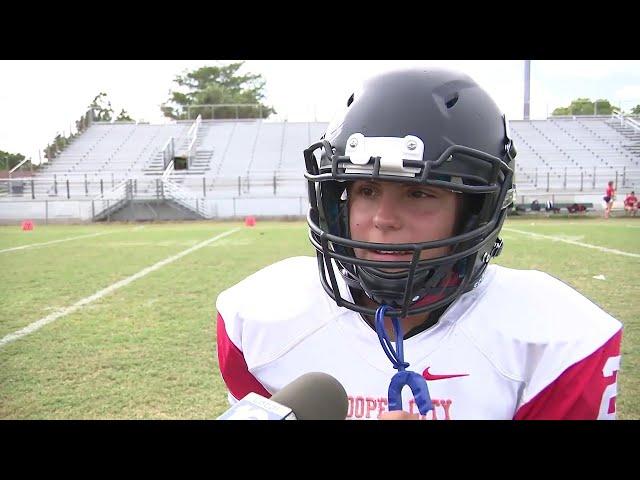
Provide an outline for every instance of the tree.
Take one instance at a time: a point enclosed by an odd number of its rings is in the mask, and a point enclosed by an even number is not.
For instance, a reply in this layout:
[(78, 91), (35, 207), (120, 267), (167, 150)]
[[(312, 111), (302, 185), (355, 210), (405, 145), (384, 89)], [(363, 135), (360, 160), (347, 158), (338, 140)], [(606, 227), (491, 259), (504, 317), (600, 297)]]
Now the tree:
[[(110, 122), (112, 118), (113, 110), (111, 106), (111, 102), (107, 100), (107, 94), (101, 91), (93, 100), (89, 107), (87, 107), (93, 111), (93, 120), (96, 121)], [(105, 106), (105, 101), (107, 103)]]
[[(181, 87), (187, 88), (188, 92), (170, 91), (171, 98), (161, 105), (161, 110), (166, 117), (177, 119), (194, 119), (200, 113), (203, 119), (220, 118), (249, 118), (267, 118), (272, 113), (276, 113), (274, 108), (266, 106), (260, 101), (264, 98), (263, 90), (266, 82), (260, 74), (252, 74), (238, 75), (238, 71), (245, 62), (237, 62), (224, 66), (206, 66), (177, 77), (174, 81)], [(210, 105), (213, 104), (252, 104), (256, 107), (216, 107), (213, 113), (211, 107), (198, 107), (198, 105)]]
[(637, 105), (631, 109), (631, 114), (636, 115), (640, 115), (640, 104)]
[(598, 99), (592, 102), (587, 98), (577, 98), (571, 102), (570, 107), (559, 107), (553, 110), (552, 114), (553, 116), (576, 115), (607, 115), (611, 114), (613, 109), (619, 109), (619, 107), (612, 106), (609, 101), (605, 99)]
[(0, 150), (0, 169), (5, 170), (10, 170), (24, 160), (25, 156), (21, 154), (14, 154)]
[(59, 133), (57, 133), (54, 139), (54, 143), (56, 147), (57, 151), (62, 151), (67, 144), (67, 138), (63, 136)]
[(80, 119), (75, 122), (77, 132), (80, 133), (87, 129), (90, 124), (91, 118), (91, 110), (88, 110), (85, 114), (80, 117)]
[[(101, 92), (95, 96), (88, 108), (88, 110), (80, 119), (75, 121), (76, 130), (75, 134), (70, 131), (68, 138), (58, 133), (51, 144), (50, 142), (43, 151), (46, 159), (51, 160), (56, 157), (56, 155), (64, 150), (68, 144), (89, 127), (92, 121), (110, 122), (112, 119), (113, 110), (105, 92)], [(125, 109), (122, 109), (116, 121), (133, 121)]]
[(43, 150), (44, 156), (47, 160), (47, 161), (51, 161), (56, 156), (57, 152), (57, 148), (55, 144), (48, 144), (46, 148)]
[(122, 109), (115, 121), (117, 122), (120, 121), (134, 121), (124, 109)]

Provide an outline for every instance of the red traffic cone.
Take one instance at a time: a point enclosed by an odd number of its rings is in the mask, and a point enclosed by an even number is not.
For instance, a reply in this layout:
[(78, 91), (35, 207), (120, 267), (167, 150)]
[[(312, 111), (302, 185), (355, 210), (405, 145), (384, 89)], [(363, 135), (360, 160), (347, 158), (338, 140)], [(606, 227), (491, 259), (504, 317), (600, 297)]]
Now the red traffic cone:
[(33, 221), (29, 220), (24, 220), (22, 223), (22, 230), (25, 231), (29, 231), (33, 230), (34, 226)]
[(251, 227), (255, 226), (256, 222), (256, 221), (254, 216), (247, 216), (245, 219), (245, 226), (250, 227)]

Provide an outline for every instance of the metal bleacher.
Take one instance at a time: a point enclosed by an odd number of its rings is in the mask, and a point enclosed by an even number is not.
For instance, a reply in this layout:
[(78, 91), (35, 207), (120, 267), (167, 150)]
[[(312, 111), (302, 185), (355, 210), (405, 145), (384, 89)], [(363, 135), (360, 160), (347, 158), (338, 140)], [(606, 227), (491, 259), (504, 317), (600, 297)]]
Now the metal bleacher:
[[(295, 211), (301, 211), (306, 195), (305, 169), (302, 151), (320, 138), (328, 122), (276, 122), (260, 119), (228, 119), (219, 120), (180, 121), (159, 125), (127, 122), (93, 123), (52, 160), (28, 179), (12, 179), (12, 187), (4, 189), (5, 196), (21, 196), (28, 199), (89, 200), (106, 196), (111, 189), (130, 196), (159, 195), (158, 181), (169, 182), (167, 188), (185, 197), (192, 196), (213, 205), (211, 216), (237, 215), (240, 210), (239, 203), (241, 199), (249, 212), (278, 212), (277, 200), (288, 199), (296, 204)], [(558, 195), (568, 199), (589, 196), (597, 202), (607, 181), (614, 180), (620, 193), (640, 188), (640, 124), (637, 119), (611, 116), (555, 117), (544, 120), (511, 120), (510, 125), (518, 153), (516, 159), (516, 180), (518, 195), (524, 197)], [(183, 152), (191, 145), (188, 170), (167, 168), (166, 145), (171, 138), (177, 152)], [(129, 179), (134, 182), (127, 191), (122, 183)]]
[(593, 116), (591, 117), (555, 117), (544, 120), (511, 120), (510, 125), (518, 152), (516, 162), (516, 176), (518, 192), (529, 195), (542, 194), (551, 192), (563, 195), (599, 195), (609, 180), (614, 180), (619, 189), (630, 190), (640, 186), (640, 153), (636, 147), (640, 144), (640, 131), (636, 132), (633, 127), (625, 126), (625, 120), (619, 117), (605, 116)]
[[(303, 179), (304, 165), (302, 151), (321, 136), (327, 126), (327, 122), (272, 122), (260, 120), (206, 121), (202, 121), (203, 136), (199, 148), (212, 150), (212, 169), (203, 176), (207, 195), (226, 195), (231, 191), (241, 194), (264, 195), (273, 194), (275, 181), (276, 191), (293, 195), (304, 195), (306, 186)], [(202, 190), (203, 178), (189, 178), (189, 186)]]

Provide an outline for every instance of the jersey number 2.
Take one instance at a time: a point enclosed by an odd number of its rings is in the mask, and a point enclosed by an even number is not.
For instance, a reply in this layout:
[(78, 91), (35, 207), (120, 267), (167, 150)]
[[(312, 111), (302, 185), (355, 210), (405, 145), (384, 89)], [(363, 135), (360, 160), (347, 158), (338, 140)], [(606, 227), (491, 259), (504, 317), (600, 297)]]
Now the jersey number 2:
[[(614, 403), (614, 408), (613, 412), (609, 413), (609, 408), (611, 401), (611, 399), (617, 395), (617, 382), (615, 381), (608, 385), (604, 390), (600, 405), (599, 411), (598, 420), (615, 420), (616, 412)], [(621, 355), (609, 357), (606, 362), (603, 368), (603, 375), (605, 378), (612, 377), (619, 370)]]

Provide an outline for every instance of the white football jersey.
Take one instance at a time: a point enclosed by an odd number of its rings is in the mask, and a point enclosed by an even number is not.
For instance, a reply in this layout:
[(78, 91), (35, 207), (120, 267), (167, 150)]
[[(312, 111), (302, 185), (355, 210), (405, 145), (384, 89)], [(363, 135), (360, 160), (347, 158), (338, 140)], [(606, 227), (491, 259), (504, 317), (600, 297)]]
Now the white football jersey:
[[(410, 365), (408, 369), (422, 374), (426, 380), (433, 407), (422, 419), (611, 419), (615, 417), (616, 379), (620, 361), (621, 323), (566, 284), (542, 272), (517, 270), (490, 264), (477, 288), (458, 298), (432, 327), (404, 340), (404, 358)], [(358, 313), (336, 305), (321, 286), (315, 257), (292, 257), (264, 268), (218, 295), (216, 305), (218, 312), (217, 341), (220, 370), (230, 393), (230, 401), (242, 398), (251, 391), (268, 397), (304, 373), (315, 371), (328, 373), (340, 381), (348, 394), (349, 406), (347, 419), (374, 419), (387, 408), (388, 383), (396, 372), (382, 348), (376, 332)], [(418, 411), (409, 388), (403, 388), (403, 410), (414, 413)], [(348, 289), (337, 273), (343, 297), (351, 299)]]

